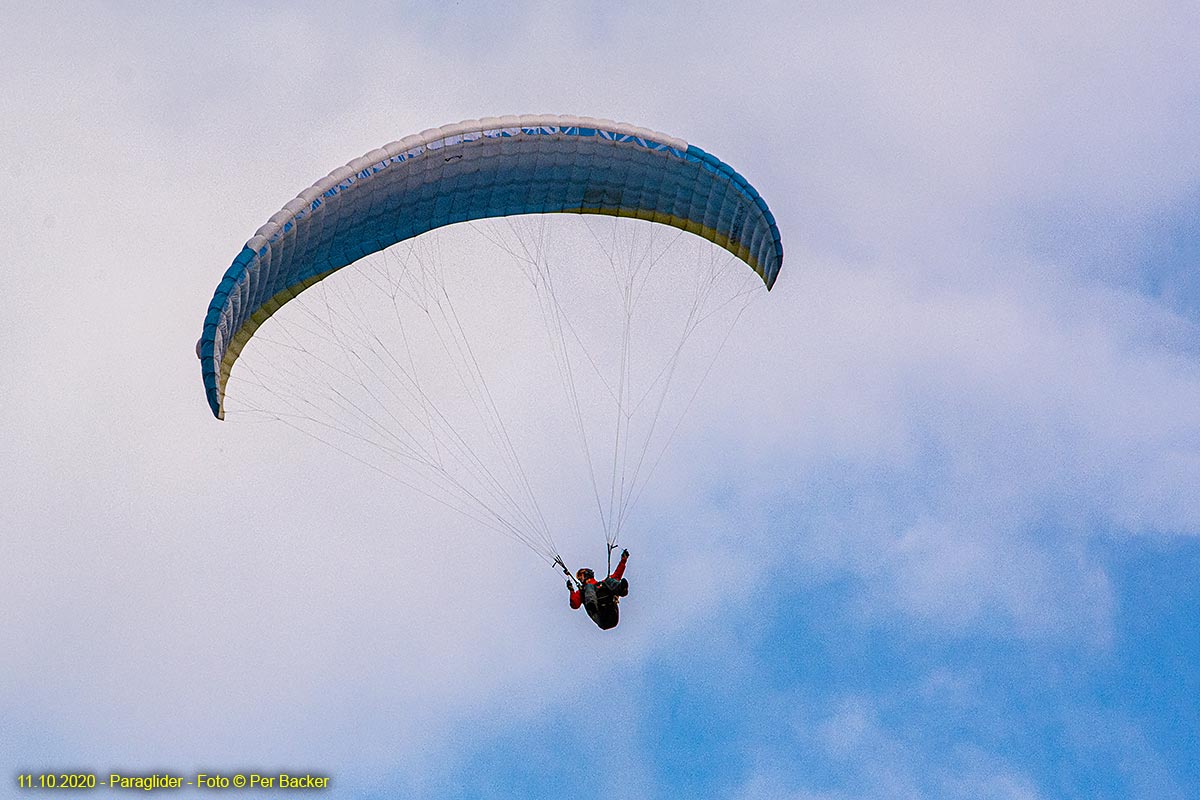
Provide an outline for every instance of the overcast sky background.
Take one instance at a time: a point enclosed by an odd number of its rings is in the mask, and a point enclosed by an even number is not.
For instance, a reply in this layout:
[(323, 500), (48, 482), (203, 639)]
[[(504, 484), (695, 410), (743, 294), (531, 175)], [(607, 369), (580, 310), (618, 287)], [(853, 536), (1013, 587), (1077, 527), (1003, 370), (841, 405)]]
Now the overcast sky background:
[[(0, 316), (0, 766), (15, 785), (17, 772), (311, 770), (334, 776), (334, 797), (556, 797), (571, 791), (631, 797), (826, 800), (849, 798), (1195, 798), (1200, 781), (1200, 287), (1195, 222), (1200, 211), (1200, 15), (1191, 3), (927, 4), (899, 11), (887, 3), (613, 4), (160, 4), (0, 2), (0, 174), (6, 177)], [(256, 227), (318, 177), (379, 145), (435, 125), (490, 115), (545, 112), (605, 116), (676, 134), (734, 164), (772, 204), (787, 251), (782, 278), (735, 340), (639, 511), (622, 626), (607, 636), (565, 609), (562, 584), (524, 550), (424, 507), (310, 442), (215, 422), (207, 408), (193, 349), (213, 287)], [(483, 598), (473, 580), (506, 586), (503, 603)]]

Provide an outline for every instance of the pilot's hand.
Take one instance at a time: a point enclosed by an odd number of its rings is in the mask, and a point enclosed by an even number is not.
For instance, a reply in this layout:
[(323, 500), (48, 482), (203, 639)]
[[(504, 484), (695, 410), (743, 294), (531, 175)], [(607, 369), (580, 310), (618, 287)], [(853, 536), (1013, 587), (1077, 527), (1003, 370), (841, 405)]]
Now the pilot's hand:
[(569, 591), (574, 592), (574, 586), (571, 580), (569, 578), (566, 582), (566, 585)]
[(625, 560), (629, 558), (630, 553), (629, 553), (628, 549), (623, 549), (622, 553), (621, 554), (621, 560)]

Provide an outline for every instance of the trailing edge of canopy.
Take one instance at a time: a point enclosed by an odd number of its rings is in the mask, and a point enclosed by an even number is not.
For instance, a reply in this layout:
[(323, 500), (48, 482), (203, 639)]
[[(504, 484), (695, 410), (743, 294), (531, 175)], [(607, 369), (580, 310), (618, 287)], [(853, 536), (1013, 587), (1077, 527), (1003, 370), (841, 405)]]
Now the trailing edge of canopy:
[(725, 163), (681, 139), (622, 123), (585, 117), (526, 115), (468, 121), (422, 132), (373, 151), (335, 171), (300, 194), (257, 231), (234, 260), (213, 295), (198, 348), (208, 400), (214, 415), (223, 419), (225, 386), (237, 357), (259, 326), (286, 302), (335, 271), (367, 255), (435, 228), (472, 219), (534, 213), (590, 213), (644, 219), (695, 233), (736, 255), (754, 269), (771, 289), (784, 257), (779, 232), (768, 206), (749, 182)]

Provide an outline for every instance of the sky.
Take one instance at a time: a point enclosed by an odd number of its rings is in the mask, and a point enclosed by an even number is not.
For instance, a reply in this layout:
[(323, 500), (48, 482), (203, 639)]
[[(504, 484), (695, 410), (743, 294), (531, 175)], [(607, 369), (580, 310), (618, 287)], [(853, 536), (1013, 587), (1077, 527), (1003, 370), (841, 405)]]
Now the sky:
[[(1195, 221), (1200, 210), (1200, 14), (1191, 3), (657, 3), (276, 3), (79, 3), (0, 2), (0, 174), (5, 176), (0, 365), (0, 778), (16, 797), (18, 773), (311, 773), (331, 776), (330, 797), (539, 798), (565, 794), (738, 800), (1200, 798), (1200, 289)], [(508, 113), (571, 113), (622, 120), (685, 138), (736, 166), (771, 204), (787, 252), (780, 280), (731, 339), (626, 532), (631, 588), (618, 629), (604, 634), (566, 606), (562, 581), (519, 545), (485, 533), (289, 431), (216, 422), (208, 410), (193, 349), (213, 289), (242, 243), (301, 188), (372, 148), (439, 124)]]

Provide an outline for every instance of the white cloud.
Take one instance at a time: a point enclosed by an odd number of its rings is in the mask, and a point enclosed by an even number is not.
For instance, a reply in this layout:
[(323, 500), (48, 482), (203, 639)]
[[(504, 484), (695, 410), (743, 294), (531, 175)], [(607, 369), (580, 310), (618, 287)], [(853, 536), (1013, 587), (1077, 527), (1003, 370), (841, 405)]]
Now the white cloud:
[[(921, 731), (884, 722), (878, 707), (867, 697), (844, 696), (826, 716), (799, 715), (794, 739), (789, 743), (794, 752), (792, 764), (772, 766), (766, 762), (731, 794), (739, 800), (841, 800), (845, 798), (921, 798), (925, 800), (968, 800), (973, 797), (994, 800), (1034, 800), (1046, 796), (1029, 776), (999, 757), (972, 746), (959, 746), (946, 753), (935, 742), (922, 739)], [(779, 750), (789, 746), (777, 743)]]
[[(1196, 184), (1194, 12), (1170, 6), (1039, 7), (955, 11), (795, 9), (781, 2), (725, 13), (614, 14), (535, 6), (506, 20), (468, 10), (438, 17), (374, 6), (366, 26), (353, 11), (220, 9), (209, 15), (120, 13), (82, 4), (51, 26), (32, 8), (12, 14), (0, 85), (0, 171), (17, 187), (3, 201), (11, 236), (1, 279), (5, 331), (0, 597), (6, 610), (5, 704), (39, 708), (40, 752), (123, 758), (232, 758), (234, 753), (386, 763), (397, 750), (436, 760), (449, 720), (502, 700), (536, 713), (540, 691), (570, 695), (589, 631), (578, 619), (548, 629), (561, 601), (520, 552), (470, 538), (444, 542), (419, 531), (457, 527), (429, 508), (402, 519), (389, 488), (280, 434), (230, 432), (207, 417), (191, 347), (218, 274), (255, 226), (321, 173), (393, 137), (458, 118), (513, 111), (595, 112), (677, 132), (737, 164), (773, 204), (789, 255), (778, 289), (755, 306), (759, 326), (731, 344), (714, 392), (693, 412), (645, 514), (679, 514), (679, 529), (634, 548), (660, 610), (628, 621), (621, 638), (634, 662), (721, 607), (684, 608), (683, 577), (726, 569), (734, 598), (777, 562), (855, 574), (872, 587), (867, 614), (894, 613), (953, 632), (987, 624), (1022, 637), (1083, 635), (1107, 643), (1115, 589), (1087, 545), (1098, 531), (1193, 533), (1200, 529), (1196, 327), (1120, 287), (1144, 222)], [(827, 721), (827, 744), (855, 764), (881, 748), (895, 772), (860, 773), (866, 788), (908, 787), (904, 748), (864, 700)], [(1030, 780), (1002, 763), (965, 753), (960, 784), (945, 780), (947, 796), (1035, 797)], [(483, 562), (512, 584), (509, 605), (475, 603), (465, 586)], [(746, 796), (788, 796), (767, 777)], [(742, 529), (770, 531), (769, 542), (737, 541)], [(1059, 236), (1058, 262), (1037, 255)], [(733, 497), (715, 512), (695, 498)]]

